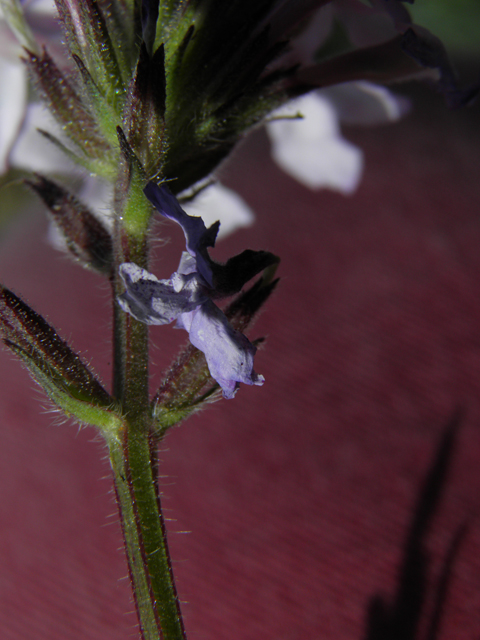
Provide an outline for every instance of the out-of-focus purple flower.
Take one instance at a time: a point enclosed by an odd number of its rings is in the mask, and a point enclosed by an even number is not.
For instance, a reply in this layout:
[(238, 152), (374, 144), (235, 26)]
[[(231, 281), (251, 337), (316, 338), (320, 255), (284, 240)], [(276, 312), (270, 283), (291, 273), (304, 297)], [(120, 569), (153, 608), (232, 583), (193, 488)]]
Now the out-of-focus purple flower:
[[(184, 328), (189, 334), (191, 343), (204, 353), (211, 376), (218, 382), (226, 399), (233, 398), (240, 382), (251, 385), (262, 385), (265, 379), (253, 370), (256, 348), (244, 335), (233, 328), (222, 311), (211, 300), (224, 297), (225, 275), (234, 265), (245, 265), (248, 260), (252, 268), (243, 270), (242, 275), (235, 274), (233, 289), (238, 290), (251, 277), (272, 262), (271, 255), (263, 252), (245, 252), (225, 265), (218, 265), (211, 260), (207, 249), (214, 246), (219, 227), (218, 222), (207, 228), (201, 218), (188, 215), (181, 207), (176, 198), (166, 187), (149, 182), (145, 190), (146, 196), (163, 216), (175, 221), (184, 231), (187, 251), (183, 253), (177, 270), (168, 280), (161, 280), (133, 263), (124, 263), (120, 268), (120, 274), (125, 285), (125, 291), (119, 298), (120, 307), (138, 320), (147, 324), (166, 324), (176, 320), (178, 328)], [(223, 288), (216, 284), (221, 281)]]

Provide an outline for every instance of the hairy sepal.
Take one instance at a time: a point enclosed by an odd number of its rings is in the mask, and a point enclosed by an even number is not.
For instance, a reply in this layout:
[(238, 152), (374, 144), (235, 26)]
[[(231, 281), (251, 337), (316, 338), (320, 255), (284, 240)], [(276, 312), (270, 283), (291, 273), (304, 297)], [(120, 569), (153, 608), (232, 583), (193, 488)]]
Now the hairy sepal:
[(53, 403), (69, 416), (84, 424), (96, 426), (107, 439), (119, 438), (123, 427), (123, 421), (120, 413), (115, 407), (113, 400), (82, 360), (44, 319), (12, 292), (4, 287), (0, 287), (0, 333), (5, 344), (24, 362), (35, 381), (41, 386)]
[[(83, 87), (83, 94), (90, 107), (90, 111), (95, 114), (96, 122), (98, 127), (105, 139), (112, 148), (115, 148), (117, 144), (116, 127), (118, 124), (119, 117), (114, 107), (108, 101), (102, 92), (101, 92), (81, 58), (77, 55), (73, 54), (73, 59), (78, 69)], [(114, 162), (118, 162), (116, 156)]]
[(110, 151), (110, 147), (98, 129), (95, 119), (71, 84), (60, 70), (45, 49), (40, 57), (28, 50), (25, 62), (33, 81), (44, 98), (51, 112), (62, 128), (66, 135), (82, 152), (87, 158), (102, 158)]
[(164, 45), (159, 46), (153, 55), (148, 54), (146, 45), (142, 44), (134, 76), (129, 87), (123, 119), (123, 129), (130, 146), (143, 165), (147, 176), (152, 177), (160, 173), (163, 165), (163, 156), (165, 145), (165, 115), (166, 89)]
[(26, 180), (26, 184), (37, 193), (47, 207), (53, 219), (65, 238), (68, 248), (74, 257), (81, 262), (83, 266), (94, 269), (107, 276), (111, 274), (113, 259), (112, 239), (109, 232), (95, 215), (78, 199), (66, 189), (43, 176), (36, 174), (34, 179)]
[[(125, 86), (116, 52), (111, 39), (104, 16), (97, 0), (55, 0), (58, 12), (66, 34), (70, 50), (84, 60), (87, 67), (95, 82), (109, 103), (114, 106), (118, 113), (121, 113), (125, 92)], [(123, 74), (127, 75), (127, 69)]]

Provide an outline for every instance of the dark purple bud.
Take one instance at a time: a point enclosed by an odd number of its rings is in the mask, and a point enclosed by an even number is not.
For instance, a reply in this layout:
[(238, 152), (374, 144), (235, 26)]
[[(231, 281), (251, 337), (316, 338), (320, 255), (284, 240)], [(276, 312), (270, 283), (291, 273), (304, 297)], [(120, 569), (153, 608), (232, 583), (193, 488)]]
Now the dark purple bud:
[(165, 111), (166, 87), (164, 49), (162, 44), (151, 58), (147, 51), (146, 45), (142, 43), (134, 77), (129, 86), (123, 121), (123, 128), (126, 133), (129, 143), (146, 168), (147, 174), (152, 175), (157, 174), (163, 163), (164, 129), (165, 125), (164, 117)]
[[(145, 172), (142, 165), (128, 141), (121, 127), (117, 125), (116, 132), (121, 152), (127, 166), (127, 182), (129, 182), (133, 179), (136, 178), (143, 181), (145, 180)], [(127, 190), (128, 192), (128, 185)]]
[(480, 81), (465, 88), (460, 88), (457, 75), (440, 40), (424, 28), (413, 25), (403, 33), (401, 44), (402, 49), (418, 63), (423, 68), (435, 70), (439, 76), (439, 80), (435, 83), (438, 89), (444, 96), (448, 106), (454, 108), (463, 106), (471, 102), (477, 95), (480, 89)]
[(149, 67), (149, 79), (148, 90), (145, 96), (145, 100), (151, 103), (153, 112), (163, 119), (165, 113), (166, 93), (165, 58), (164, 45), (162, 44), (157, 49), (151, 59)]
[(86, 266), (93, 268), (107, 275), (111, 273), (112, 261), (112, 240), (110, 234), (94, 214), (74, 196), (62, 187), (42, 176), (36, 175), (34, 180), (26, 180), (26, 184), (38, 194), (48, 208), (55, 222), (63, 233), (68, 247), (74, 256)]
[(117, 137), (122, 155), (125, 160), (129, 163), (138, 162), (138, 161), (132, 148), (127, 139), (123, 130), (119, 125), (116, 128)]
[(143, 40), (146, 46), (147, 52), (151, 55), (155, 41), (156, 27), (159, 11), (159, 0), (142, 0), (141, 16)]
[(228, 306), (225, 310), (225, 315), (234, 329), (244, 332), (251, 323), (255, 316), (266, 302), (275, 289), (279, 281), (279, 278), (266, 282), (262, 277), (247, 290), (239, 294)]
[(163, 411), (175, 411), (179, 409), (187, 409), (186, 416), (195, 409), (195, 405), (199, 404), (201, 400), (209, 396), (216, 389), (216, 384), (211, 378), (204, 354), (189, 342), (182, 350), (176, 360), (168, 370), (152, 402), (152, 406), (158, 409), (156, 413)]
[(272, 253), (265, 251), (256, 251), (247, 249), (240, 254), (231, 258), (223, 265), (211, 261), (211, 266), (213, 274), (215, 295), (212, 297), (227, 297), (239, 292), (245, 284), (258, 274), (268, 268), (279, 263), (280, 259)]

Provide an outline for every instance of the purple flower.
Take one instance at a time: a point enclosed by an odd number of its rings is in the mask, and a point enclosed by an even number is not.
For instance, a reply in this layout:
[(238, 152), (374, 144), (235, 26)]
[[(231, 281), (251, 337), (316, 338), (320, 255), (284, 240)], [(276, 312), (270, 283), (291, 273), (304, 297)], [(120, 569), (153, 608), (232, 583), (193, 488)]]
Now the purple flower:
[(248, 280), (268, 266), (278, 261), (276, 257), (266, 252), (247, 251), (231, 259), (224, 265), (216, 263), (210, 258), (207, 249), (214, 246), (219, 227), (218, 222), (207, 228), (200, 217), (189, 216), (181, 207), (174, 195), (165, 187), (149, 182), (144, 193), (162, 215), (174, 221), (181, 226), (185, 235), (187, 252), (183, 252), (178, 269), (168, 280), (161, 280), (133, 263), (125, 263), (120, 266), (120, 274), (125, 285), (125, 291), (119, 298), (120, 307), (138, 320), (147, 324), (168, 324), (176, 319), (176, 327), (187, 330), (192, 344), (204, 353), (211, 376), (219, 383), (225, 398), (233, 398), (241, 382), (252, 385), (262, 385), (265, 379), (252, 369), (256, 347), (241, 333), (233, 328), (224, 314), (212, 300), (237, 292)]
[(185, 236), (187, 252), (196, 260), (196, 269), (208, 286), (213, 287), (213, 276), (211, 268), (211, 261), (206, 251), (207, 247), (214, 246), (219, 227), (219, 221), (207, 229), (202, 218), (188, 215), (181, 207), (175, 196), (165, 187), (158, 187), (154, 182), (149, 182), (144, 191), (148, 199), (163, 216), (174, 221), (182, 227)]

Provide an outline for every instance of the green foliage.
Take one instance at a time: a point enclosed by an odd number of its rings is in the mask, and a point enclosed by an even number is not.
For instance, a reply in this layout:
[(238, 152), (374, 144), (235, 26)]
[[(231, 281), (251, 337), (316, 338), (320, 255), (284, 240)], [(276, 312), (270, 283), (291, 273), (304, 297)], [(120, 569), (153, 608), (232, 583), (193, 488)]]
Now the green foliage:
[(416, 23), (426, 27), (438, 36), (453, 55), (463, 56), (480, 55), (480, 3), (476, 0), (417, 0), (409, 9)]

